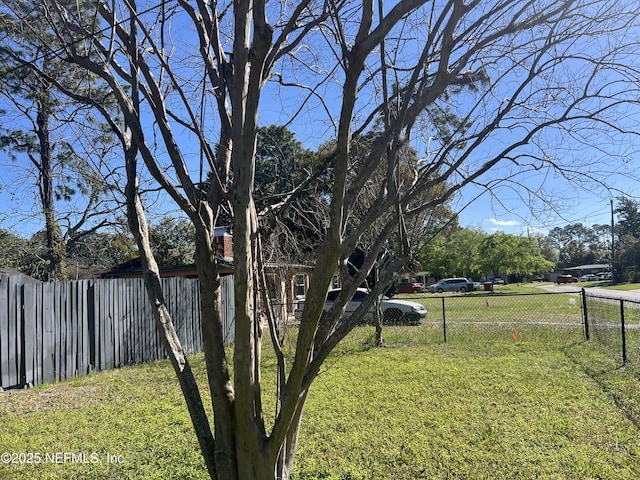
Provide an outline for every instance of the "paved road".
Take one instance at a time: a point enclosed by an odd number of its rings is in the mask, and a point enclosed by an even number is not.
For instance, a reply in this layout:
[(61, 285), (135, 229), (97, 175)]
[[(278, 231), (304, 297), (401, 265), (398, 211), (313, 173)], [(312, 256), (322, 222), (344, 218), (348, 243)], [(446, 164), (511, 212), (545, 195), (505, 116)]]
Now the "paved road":
[[(589, 294), (619, 299), (631, 300), (640, 302), (640, 290), (619, 291), (596, 287), (592, 287), (584, 289), (587, 294)], [(554, 292), (579, 293), (582, 288), (574, 285), (557, 285), (547, 285), (538, 287), (550, 292)]]

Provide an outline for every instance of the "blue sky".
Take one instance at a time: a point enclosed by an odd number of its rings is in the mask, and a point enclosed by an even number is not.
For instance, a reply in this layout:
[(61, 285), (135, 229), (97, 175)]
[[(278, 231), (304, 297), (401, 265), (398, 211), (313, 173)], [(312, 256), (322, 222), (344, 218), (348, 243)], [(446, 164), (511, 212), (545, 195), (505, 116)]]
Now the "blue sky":
[[(586, 188), (556, 178), (547, 180), (545, 187), (563, 201), (551, 202), (557, 211), (552, 210), (538, 199), (533, 206), (529, 204), (530, 199), (524, 198), (519, 191), (512, 186), (497, 187), (490, 193), (471, 186), (464, 190), (454, 201), (455, 208), (460, 211), (459, 220), (462, 226), (480, 228), (490, 233), (499, 230), (504, 232), (524, 235), (536, 232), (545, 234), (554, 227), (566, 225), (573, 222), (579, 222), (589, 226), (596, 224), (609, 224), (611, 220), (610, 198), (615, 198), (622, 194), (617, 191), (610, 193), (601, 188)], [(19, 182), (19, 172), (2, 152), (0, 154), (0, 182), (3, 187), (0, 197), (0, 211), (2, 215), (2, 228), (25, 235), (29, 235), (42, 228), (43, 218), (38, 213), (38, 205), (34, 190), (29, 184)], [(633, 197), (640, 194), (640, 184), (637, 180), (615, 175), (611, 179), (611, 186), (629, 196)], [(530, 184), (530, 188), (538, 188), (541, 179), (532, 176), (520, 181)], [(629, 160), (633, 168), (640, 168), (640, 160), (633, 158)], [(495, 174), (500, 176), (500, 169), (496, 169)], [(167, 205), (168, 210), (174, 208)]]
[[(574, 138), (570, 138), (574, 143), (568, 145), (562, 135), (552, 133), (535, 140), (557, 152), (557, 159), (570, 166), (587, 159), (593, 181), (581, 184), (578, 177), (569, 180), (547, 168), (518, 175), (515, 183), (496, 184), (494, 180), (510, 178), (515, 169), (506, 162), (493, 170), (486, 181), (492, 185), (491, 194), (473, 186), (466, 187), (454, 201), (454, 208), (460, 211), (460, 223), (464, 226), (478, 227), (490, 232), (497, 230), (523, 234), (534, 232), (547, 233), (551, 228), (578, 221), (587, 225), (609, 223), (611, 219), (610, 200), (622, 194), (631, 196), (640, 195), (640, 184), (633, 177), (640, 164), (635, 152), (640, 150), (640, 145), (627, 145), (625, 140), (594, 132), (594, 137), (585, 139), (598, 147), (587, 148)], [(0, 152), (0, 182), (4, 187), (0, 195), (0, 219), (4, 228), (28, 234), (40, 229), (44, 221), (38, 213), (34, 189), (25, 184), (21, 185), (11, 162)], [(332, 116), (336, 118), (336, 101), (340, 91), (340, 78), (337, 76), (319, 87), (317, 102), (306, 105), (291, 128), (305, 147), (312, 148), (335, 137), (335, 130), (324, 108), (333, 109)], [(265, 102), (259, 122), (264, 125), (285, 123), (299, 107), (299, 97), (292, 96), (289, 91), (278, 92), (266, 91), (262, 98)], [(514, 131), (505, 131), (502, 135), (487, 142), (478, 153), (474, 161), (481, 162), (483, 153), (490, 155), (510, 141), (509, 135)], [(640, 125), (640, 112), (625, 112), (625, 117), (616, 120), (629, 125)], [(496, 90), (487, 101), (488, 109), (492, 108), (509, 94), (502, 96), (504, 92)], [(490, 78), (501, 79), (501, 60), (496, 56)], [(624, 157), (628, 163), (619, 167), (625, 167), (629, 175), (607, 174), (618, 168), (617, 161)], [(416, 148), (421, 156), (427, 148), (428, 140), (416, 138)], [(531, 123), (544, 116), (544, 112), (535, 112), (536, 118), (518, 119), (524, 123)], [(363, 95), (359, 106), (366, 112), (367, 97)], [(617, 189), (612, 194), (603, 185)], [(539, 100), (534, 86), (532, 98)], [(505, 88), (513, 88), (506, 79)], [(433, 132), (424, 132), (426, 139)], [(571, 64), (561, 66), (570, 70)], [(170, 211), (174, 208), (166, 205), (165, 209)], [(14, 210), (20, 210), (20, 215), (14, 214)], [(197, 162), (197, 154), (192, 161)]]
[(546, 212), (542, 211), (534, 212), (518, 199), (505, 203), (510, 206), (508, 210), (491, 198), (491, 194), (484, 194), (460, 213), (459, 219), (462, 226), (478, 227), (490, 233), (497, 231), (524, 235), (538, 233), (545, 235), (554, 227), (561, 227), (571, 223), (578, 222), (588, 226), (596, 224), (610, 224), (611, 218), (610, 198), (584, 191), (580, 199), (576, 196), (575, 204), (557, 213)]

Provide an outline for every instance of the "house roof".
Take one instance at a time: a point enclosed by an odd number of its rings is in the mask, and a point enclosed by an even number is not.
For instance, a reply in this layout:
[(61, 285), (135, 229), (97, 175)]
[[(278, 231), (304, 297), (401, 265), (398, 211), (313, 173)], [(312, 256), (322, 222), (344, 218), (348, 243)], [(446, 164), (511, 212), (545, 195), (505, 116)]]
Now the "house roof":
[(567, 270), (572, 271), (570, 270), (577, 271), (591, 269), (607, 269), (611, 267), (607, 264), (588, 264), (586, 265), (576, 266), (574, 267), (564, 268), (564, 270)]
[(0, 268), (0, 276), (10, 276), (19, 277), (22, 283), (41, 283), (41, 281), (16, 270), (4, 268)]
[[(101, 278), (136, 278), (142, 276), (142, 261), (140, 257), (137, 257), (114, 267), (110, 270), (101, 274)], [(195, 264), (187, 264), (189, 265), (159, 266), (161, 277), (174, 277), (197, 278), (197, 270)], [(232, 262), (222, 260), (218, 260), (218, 263), (221, 275), (228, 275), (233, 273), (233, 266)]]
[[(102, 278), (133, 278), (142, 276), (142, 262), (140, 257), (137, 257), (121, 264), (108, 271), (101, 274)], [(171, 277), (176, 276), (190, 278), (197, 278), (197, 270), (195, 264), (184, 264), (186, 265), (164, 266), (160, 266), (160, 275), (163, 277)], [(308, 265), (279, 263), (267, 263), (265, 266), (267, 270), (275, 271), (278, 270), (285, 270), (299, 272), (309, 272), (313, 267)], [(228, 275), (233, 273), (234, 267), (233, 262), (220, 259), (217, 260), (221, 275)]]

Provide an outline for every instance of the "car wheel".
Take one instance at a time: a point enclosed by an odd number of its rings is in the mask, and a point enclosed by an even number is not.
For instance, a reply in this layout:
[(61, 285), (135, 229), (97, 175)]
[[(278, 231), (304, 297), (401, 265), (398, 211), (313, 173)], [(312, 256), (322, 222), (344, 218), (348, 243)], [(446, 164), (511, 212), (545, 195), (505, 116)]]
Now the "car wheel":
[(467, 291), (466, 287), (461, 287), (460, 292), (464, 292), (463, 293)]
[(389, 325), (393, 325), (400, 324), (402, 320), (403, 316), (402, 312), (400, 310), (393, 308), (384, 311), (383, 316), (383, 323)]
[(442, 288), (438, 288), (437, 291), (437, 293), (443, 293), (443, 289)]
[(417, 289), (413, 289), (413, 294), (417, 294), (418, 292), (418, 290)]

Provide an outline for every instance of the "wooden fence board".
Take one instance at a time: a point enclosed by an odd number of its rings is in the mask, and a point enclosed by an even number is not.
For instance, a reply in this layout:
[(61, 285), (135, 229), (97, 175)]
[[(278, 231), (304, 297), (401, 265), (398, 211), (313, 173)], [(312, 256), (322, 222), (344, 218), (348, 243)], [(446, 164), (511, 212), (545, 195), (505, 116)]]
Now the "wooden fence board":
[(9, 288), (8, 290), (9, 277), (4, 275), (0, 277), (0, 386), (5, 387), (10, 386), (9, 371), (9, 357), (8, 352), (9, 338), (9, 321), (10, 321), (8, 308), (8, 304)]
[(80, 315), (79, 336), (78, 366), (80, 375), (84, 375), (88, 373), (90, 364), (89, 331), (88, 325), (89, 321), (88, 300), (88, 294), (90, 286), (90, 282), (85, 280), (81, 282), (81, 286), (79, 289), (79, 303), (78, 303)]
[(64, 379), (73, 378), (76, 374), (77, 369), (74, 361), (77, 347), (77, 327), (75, 319), (76, 313), (74, 310), (74, 304), (72, 300), (73, 290), (77, 283), (64, 283), (65, 312), (66, 312), (65, 324), (66, 336), (65, 334), (66, 346), (66, 351), (65, 372)]
[(38, 298), (36, 290), (37, 284), (25, 284), (22, 288), (24, 332), (24, 357), (23, 362), (25, 370), (24, 384), (38, 385), (38, 352), (40, 343), (38, 340), (38, 319), (37, 314), (38, 310), (37, 303)]
[(222, 303), (226, 308), (223, 309), (223, 330), (225, 333), (225, 343), (229, 344), (233, 342), (235, 337), (235, 314), (234, 293), (233, 276), (226, 276), (221, 278)]
[(55, 312), (54, 307), (55, 303), (53, 285), (51, 284), (45, 284), (43, 287), (42, 319), (43, 317), (43, 353), (42, 357), (43, 367), (43, 382), (47, 383), (51, 383), (55, 380), (55, 376), (56, 338)]
[(19, 323), (19, 319), (16, 312), (17, 304), (16, 280), (15, 277), (9, 277), (8, 288), (9, 293), (8, 298), (8, 316), (9, 320), (8, 331), (8, 370), (9, 382), (12, 384), (18, 384), (20, 380), (18, 374), (18, 339), (22, 332), (18, 330)]
[(35, 356), (36, 334), (36, 325), (34, 296), (28, 285), (23, 285), (21, 288), (22, 307), (23, 315), (22, 321), (23, 327), (23, 353), (22, 360), (23, 376), (21, 382), (26, 385), (34, 385)]
[(135, 283), (131, 286), (134, 290), (134, 297), (136, 300), (134, 306), (132, 322), (133, 352), (133, 363), (141, 363), (143, 358), (144, 339), (143, 320), (144, 311), (142, 305), (146, 300), (146, 294), (144, 290), (144, 286), (139, 283)]
[(25, 292), (28, 292), (29, 303), (32, 307), (31, 311), (32, 319), (35, 329), (33, 356), (33, 368), (32, 385), (38, 385), (42, 383), (43, 361), (42, 363), (43, 335), (42, 300), (42, 284), (33, 284), (25, 285)]
[(108, 284), (104, 282), (99, 282), (95, 291), (95, 304), (94, 308), (96, 327), (96, 336), (95, 340), (96, 344), (96, 370), (106, 370), (105, 361), (105, 352), (103, 343), (106, 335), (106, 318), (108, 314), (107, 305), (103, 305), (103, 298), (109, 298), (103, 292), (107, 287)]
[(121, 361), (122, 331), (122, 318), (123, 316), (121, 312), (123, 299), (123, 280), (115, 280), (113, 295), (113, 334), (113, 367), (117, 368), (121, 366), (120, 359)]
[(59, 291), (60, 287), (55, 283), (50, 285), (52, 290), (47, 292), (51, 295), (51, 299), (53, 303), (53, 314), (51, 318), (52, 326), (51, 325), (52, 337), (52, 341), (51, 346), (57, 346), (57, 348), (52, 348), (53, 364), (53, 369), (55, 380), (59, 380), (59, 373), (61, 369), (61, 358), (62, 340), (60, 330), (60, 321), (61, 311), (60, 313), (61, 305), (60, 293)]
[(113, 369), (115, 365), (114, 353), (115, 349), (115, 324), (116, 320), (115, 312), (117, 301), (117, 280), (109, 280), (107, 298), (103, 299), (108, 306), (108, 315), (105, 319), (105, 336), (103, 339), (103, 346), (105, 353), (105, 369)]

